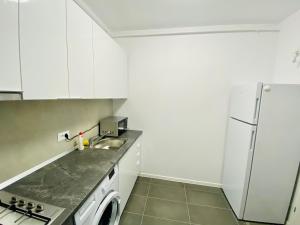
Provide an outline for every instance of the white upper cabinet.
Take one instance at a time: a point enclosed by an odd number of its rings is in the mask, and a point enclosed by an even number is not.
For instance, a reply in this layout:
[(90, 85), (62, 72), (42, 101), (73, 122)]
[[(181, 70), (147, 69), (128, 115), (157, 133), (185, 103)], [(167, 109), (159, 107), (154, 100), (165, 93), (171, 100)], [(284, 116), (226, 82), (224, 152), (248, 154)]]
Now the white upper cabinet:
[(94, 68), (95, 80), (94, 84), (95, 96), (97, 98), (127, 98), (127, 58), (125, 53), (115, 41), (100, 27), (93, 21), (94, 59)]
[(116, 65), (115, 69), (114, 67), (116, 76), (115, 86), (116, 90), (115, 93), (114, 98), (127, 98), (128, 96), (128, 66), (127, 55), (123, 49), (117, 44), (116, 45)]
[(93, 32), (92, 19), (72, 0), (67, 0), (67, 32), (68, 54), (69, 82), (70, 98), (94, 98), (94, 90), (93, 55)]
[(18, 28), (18, 2), (16, 1), (0, 0), (0, 28), (1, 32), (0, 37), (0, 91), (21, 91), (20, 63), (19, 58), (19, 51)]
[(0, 91), (23, 91), (24, 100), (39, 99), (97, 98), (127, 98), (127, 56), (118, 44), (99, 26), (72, 0), (30, 0), (26, 1), (0, 0), (0, 27), (1, 31), (0, 40)]
[(24, 99), (46, 99), (69, 98), (68, 87), (67, 51), (66, 38), (66, 4), (65, 0), (33, 0), (31, 1), (20, 1), (20, 7), (19, 11), (20, 21), (20, 39), (21, 61), (22, 77), (23, 83)]

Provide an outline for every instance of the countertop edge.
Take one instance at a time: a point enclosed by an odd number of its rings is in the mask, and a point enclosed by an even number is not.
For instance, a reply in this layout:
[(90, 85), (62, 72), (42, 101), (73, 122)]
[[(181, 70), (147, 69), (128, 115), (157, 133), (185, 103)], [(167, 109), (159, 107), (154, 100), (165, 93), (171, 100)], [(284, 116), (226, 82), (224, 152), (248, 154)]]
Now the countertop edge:
[[(128, 138), (129, 141), (118, 150), (115, 155), (109, 159), (104, 159), (104, 161), (107, 160), (106, 165), (103, 170), (103, 173), (100, 173), (99, 180), (95, 178), (96, 184), (92, 183), (90, 186), (91, 190), (87, 189), (89, 190), (80, 196), (84, 198), (79, 198), (77, 202), (70, 204), (70, 207), (63, 207), (59, 204), (56, 206), (64, 208), (64, 210), (61, 215), (56, 218), (50, 225), (74, 225), (74, 215), (84, 203), (91, 195), (101, 183), (104, 179), (115, 167), (137, 140), (144, 132), (140, 130), (129, 130), (121, 135), (120, 134), (121, 139), (123, 137)], [(27, 176), (3, 189), (3, 190), (20, 196), (33, 199), (40, 202), (46, 202), (44, 203), (56, 205), (41, 199), (42, 197), (38, 195), (35, 197), (34, 192), (30, 192), (26, 191), (26, 187), (29, 185), (30, 188), (30, 181), (31, 179), (35, 180), (39, 178), (38, 170), (35, 172)], [(60, 164), (64, 165), (64, 157), (67, 163), (69, 159), (77, 155), (77, 156), (83, 154), (93, 154), (84, 152), (76, 150), (70, 152), (64, 156), (56, 160), (51, 163), (40, 169), (41, 171), (43, 168), (47, 173), (47, 169), (44, 169), (48, 166), (53, 166), (55, 167)], [(32, 177), (26, 180), (24, 180), (30, 176)], [(94, 151), (90, 149), (86, 151)], [(45, 187), (47, 188), (47, 184)]]
[[(73, 210), (70, 214), (61, 224), (62, 225), (75, 225), (75, 223), (73, 223), (74, 215), (80, 208), (84, 203), (91, 195), (94, 192), (104, 179), (115, 167), (124, 156), (127, 152), (133, 145), (140, 136), (142, 136), (143, 132), (144, 131), (138, 130), (128, 130), (131, 131), (138, 132), (138, 134), (135, 138), (125, 150), (122, 151), (124, 151), (120, 157), (116, 161), (106, 173), (105, 175), (101, 177), (96, 186), (90, 192), (86, 197), (86, 198), (82, 200), (82, 202), (78, 205), (76, 209)], [(125, 133), (120, 136), (121, 137), (125, 134), (126, 136), (126, 133)], [(57, 224), (52, 224), (55, 225), (59, 225)]]

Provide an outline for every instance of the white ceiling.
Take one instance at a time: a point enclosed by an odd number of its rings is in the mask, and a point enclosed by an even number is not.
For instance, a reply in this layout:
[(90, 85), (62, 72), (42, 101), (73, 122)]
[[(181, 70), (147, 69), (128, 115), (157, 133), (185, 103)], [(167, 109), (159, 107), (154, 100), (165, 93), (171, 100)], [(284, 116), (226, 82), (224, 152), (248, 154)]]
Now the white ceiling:
[(101, 19), (108, 28), (113, 32), (147, 29), (154, 29), (167, 28), (216, 25), (243, 24), (271, 24), (278, 23), (293, 13), (300, 9), (300, 0), (79, 0), (86, 3), (90, 10)]

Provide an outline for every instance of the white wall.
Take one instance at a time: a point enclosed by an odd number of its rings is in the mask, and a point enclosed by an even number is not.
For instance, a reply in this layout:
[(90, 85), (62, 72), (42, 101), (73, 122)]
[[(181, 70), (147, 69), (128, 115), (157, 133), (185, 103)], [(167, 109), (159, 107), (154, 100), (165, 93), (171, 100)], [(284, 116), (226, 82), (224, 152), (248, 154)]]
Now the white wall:
[(233, 83), (264, 81), (270, 82), (274, 67), (277, 33), (270, 32), (266, 33), (226, 33), (148, 37), (116, 39), (129, 53), (129, 100), (125, 101), (120, 100), (114, 102), (114, 110), (116, 114), (129, 115), (129, 127), (144, 130), (144, 152), (143, 171), (146, 175), (171, 177), (188, 182), (196, 182), (211, 185), (220, 185), (223, 159), (223, 150), (226, 126), (227, 109), (230, 90)]
[(285, 20), (280, 24), (280, 32), (278, 40), (278, 49), (277, 56), (276, 65), (275, 69), (274, 82), (281, 83), (300, 83), (300, 56), (298, 65), (292, 63), (293, 58), (296, 50), (300, 50), (300, 10), (298, 12), (292, 15)]
[[(300, 50), (300, 10), (283, 21), (280, 25), (280, 33), (278, 39), (278, 47), (277, 56), (273, 81), (279, 83), (291, 83), (300, 84), (300, 59), (298, 64), (294, 64), (293, 61), (294, 54), (297, 49)], [(298, 180), (297, 190), (295, 192), (295, 197), (293, 201), (290, 213), (287, 224), (292, 225), (296, 225), (300, 224), (300, 213), (299, 209), (300, 205), (300, 180)], [(298, 211), (292, 211), (296, 206)]]
[[(64, 131), (69, 130), (72, 136), (95, 125), (101, 119), (112, 115), (112, 100), (52, 100), (36, 101), (0, 101), (0, 141), (1, 145), (0, 150), (0, 190), (1, 188), (1, 183), (6, 181), (66, 151), (74, 149), (74, 143), (77, 139), (70, 142), (57, 142), (57, 133)], [(85, 139), (97, 134), (98, 130), (97, 127), (85, 135)]]

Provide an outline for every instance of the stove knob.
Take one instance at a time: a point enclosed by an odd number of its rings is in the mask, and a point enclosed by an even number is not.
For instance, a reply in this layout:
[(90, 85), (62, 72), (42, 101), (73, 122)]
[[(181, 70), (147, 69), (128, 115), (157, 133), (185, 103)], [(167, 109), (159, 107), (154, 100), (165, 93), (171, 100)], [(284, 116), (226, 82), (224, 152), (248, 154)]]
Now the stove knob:
[(34, 203), (30, 202), (29, 203), (28, 201), (27, 206), (26, 208), (29, 210), (33, 209), (35, 207)]
[(10, 201), (10, 205), (11, 204), (13, 205), (17, 203), (17, 200), (15, 196), (12, 196)]
[(19, 208), (20, 207), (23, 207), (25, 205), (25, 201), (22, 199), (20, 199), (18, 203)]
[(36, 211), (38, 213), (44, 211), (44, 209), (43, 205), (39, 204), (37, 204), (35, 212)]

